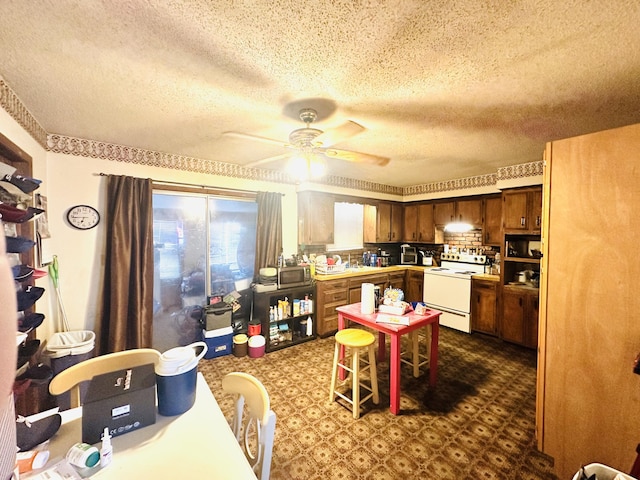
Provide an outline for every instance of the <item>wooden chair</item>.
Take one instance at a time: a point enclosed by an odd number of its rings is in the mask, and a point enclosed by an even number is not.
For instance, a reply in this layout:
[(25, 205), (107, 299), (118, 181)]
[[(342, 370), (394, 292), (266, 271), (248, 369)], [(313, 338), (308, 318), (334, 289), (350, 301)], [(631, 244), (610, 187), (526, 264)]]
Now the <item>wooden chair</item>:
[[(222, 387), (225, 392), (235, 395), (235, 410), (232, 422), (232, 429), (238, 441), (241, 445), (250, 464), (259, 480), (269, 480), (275, 432), (276, 415), (270, 408), (269, 396), (263, 384), (256, 378), (246, 373), (240, 372), (232, 372), (222, 378)], [(246, 404), (246, 414), (243, 422), (243, 413)]]
[(70, 405), (72, 409), (81, 405), (80, 384), (85, 381), (91, 380), (94, 376), (119, 370), (151, 363), (158, 364), (161, 353), (154, 349), (133, 349), (99, 356), (83, 361), (64, 370), (57, 374), (51, 381), (49, 385), (49, 390), (52, 395), (60, 395), (70, 390)]

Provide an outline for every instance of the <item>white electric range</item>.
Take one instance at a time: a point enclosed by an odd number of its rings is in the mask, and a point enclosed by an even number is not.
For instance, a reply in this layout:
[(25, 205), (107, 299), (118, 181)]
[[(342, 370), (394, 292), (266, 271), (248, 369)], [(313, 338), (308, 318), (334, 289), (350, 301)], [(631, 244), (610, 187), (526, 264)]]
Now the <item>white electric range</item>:
[(436, 309), (442, 312), (440, 319), (440, 325), (456, 329), (467, 333), (471, 332), (470, 308), (471, 300), (471, 279), (472, 275), (484, 272), (486, 255), (475, 255), (456, 253), (442, 253), (441, 258), (441, 266), (425, 270), (424, 275), (423, 300), (428, 307)]

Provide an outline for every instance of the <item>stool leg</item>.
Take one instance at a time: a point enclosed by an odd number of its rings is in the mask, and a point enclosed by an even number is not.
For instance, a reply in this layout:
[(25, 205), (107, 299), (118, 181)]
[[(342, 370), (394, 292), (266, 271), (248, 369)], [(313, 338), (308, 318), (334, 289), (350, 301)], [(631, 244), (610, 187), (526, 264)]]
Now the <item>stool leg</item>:
[(419, 362), (420, 364), (419, 356), (420, 352), (419, 341), (419, 330), (414, 330), (411, 334), (410, 340), (412, 344), (412, 349), (413, 375), (417, 379), (419, 376)]
[[(425, 326), (425, 331), (426, 351), (426, 355), (429, 360), (431, 357), (431, 343), (432, 325), (427, 325), (429, 326)], [(430, 367), (430, 362), (429, 365)]]
[(329, 398), (329, 403), (332, 403), (335, 399), (335, 391), (338, 371), (339, 349), (340, 349), (339, 345), (336, 341), (335, 348), (333, 364), (331, 383), (331, 388)]
[(353, 418), (358, 420), (360, 413), (360, 352), (360, 348), (353, 348), (352, 355), (352, 388), (353, 410)]
[(373, 395), (373, 400), (374, 404), (379, 404), (379, 397), (377, 377), (377, 367), (375, 357), (375, 348), (373, 344), (368, 347), (369, 351), (369, 365), (371, 384)]

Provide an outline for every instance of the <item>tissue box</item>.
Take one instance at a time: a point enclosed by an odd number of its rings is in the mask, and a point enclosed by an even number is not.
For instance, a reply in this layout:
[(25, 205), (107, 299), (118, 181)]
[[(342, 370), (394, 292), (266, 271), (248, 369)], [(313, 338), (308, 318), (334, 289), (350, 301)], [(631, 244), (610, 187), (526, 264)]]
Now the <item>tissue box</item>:
[(156, 405), (155, 372), (153, 363), (131, 368), (94, 376), (89, 385), (84, 401), (82, 419), (82, 441), (91, 445), (100, 442), (104, 428), (108, 427), (113, 437), (156, 423)]

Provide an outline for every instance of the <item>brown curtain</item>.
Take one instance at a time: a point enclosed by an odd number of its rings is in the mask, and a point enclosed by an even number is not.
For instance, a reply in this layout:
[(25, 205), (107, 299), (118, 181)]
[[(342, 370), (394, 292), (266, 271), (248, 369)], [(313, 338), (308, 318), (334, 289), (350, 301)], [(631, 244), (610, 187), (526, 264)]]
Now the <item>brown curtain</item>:
[(103, 306), (100, 322), (99, 341), (99, 350), (101, 354), (137, 348), (151, 348), (152, 342), (154, 261), (153, 240), (152, 180), (124, 176), (108, 175), (107, 181), (106, 256), (105, 260)]
[(282, 249), (282, 219), (281, 194), (270, 192), (258, 192), (256, 199), (258, 206), (255, 271), (254, 280), (258, 278), (260, 268), (277, 265), (277, 259)]

